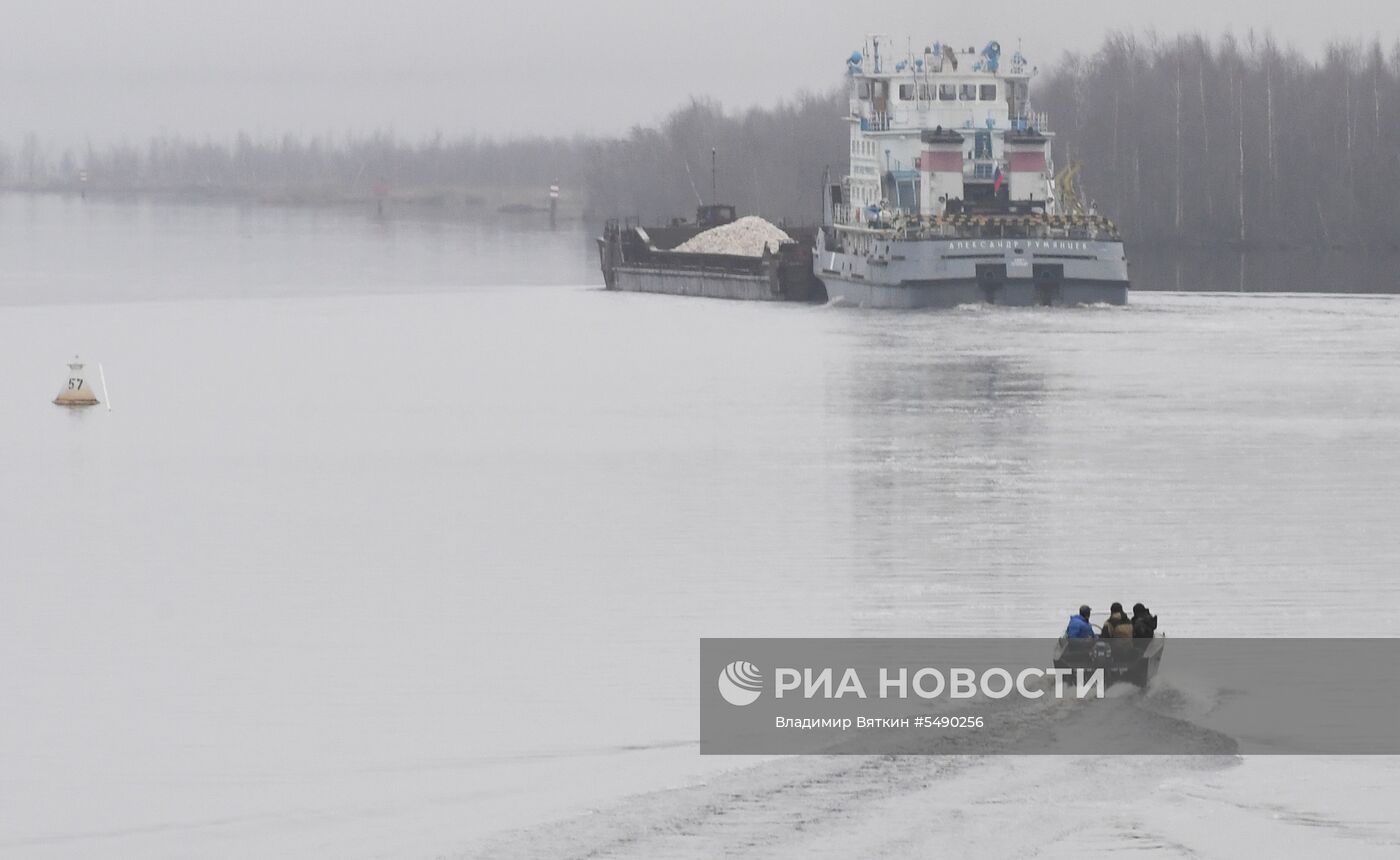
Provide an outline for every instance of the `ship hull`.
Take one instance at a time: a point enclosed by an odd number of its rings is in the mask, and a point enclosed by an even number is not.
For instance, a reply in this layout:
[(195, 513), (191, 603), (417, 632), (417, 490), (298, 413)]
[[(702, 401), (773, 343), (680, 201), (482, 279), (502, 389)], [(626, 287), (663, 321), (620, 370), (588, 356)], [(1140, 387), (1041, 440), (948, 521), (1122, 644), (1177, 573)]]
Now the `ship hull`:
[(715, 270), (703, 271), (636, 266), (621, 266), (614, 269), (611, 289), (627, 292), (646, 292), (672, 295), (755, 301), (781, 301), (787, 299), (776, 278), (765, 272), (754, 274), (743, 272)]
[(1038, 285), (1032, 282), (1003, 282), (999, 284), (986, 284), (973, 280), (949, 279), (891, 285), (858, 281), (828, 276), (823, 278), (831, 305), (888, 309), (946, 308), (972, 304), (987, 304), (1007, 306), (1077, 306), (1099, 304), (1126, 305), (1129, 286), (1127, 282), (1091, 281), (1062, 281), (1053, 285)]
[(934, 308), (983, 303), (1013, 306), (1069, 306), (1095, 304), (1123, 305), (1127, 302), (1129, 283), (1126, 258), (1121, 241), (1030, 239), (877, 239), (865, 241), (860, 253), (827, 250), (819, 238), (814, 255), (814, 274), (823, 282), (831, 303), (847, 306), (896, 309)]

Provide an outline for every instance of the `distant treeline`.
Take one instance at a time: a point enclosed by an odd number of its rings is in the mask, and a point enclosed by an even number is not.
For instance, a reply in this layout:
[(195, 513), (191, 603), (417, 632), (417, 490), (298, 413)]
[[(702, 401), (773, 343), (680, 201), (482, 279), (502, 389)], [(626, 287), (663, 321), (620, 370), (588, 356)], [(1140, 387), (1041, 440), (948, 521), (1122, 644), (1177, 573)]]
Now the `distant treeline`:
[[(1198, 36), (1171, 38), (1111, 33), (1094, 54), (1068, 54), (1031, 87), (1035, 108), (1049, 111), (1059, 167), (1081, 161), (1080, 189), (1132, 237), (1185, 244), (1392, 246), (1400, 239), (1400, 49), (1335, 45), (1317, 62), (1265, 39), (1225, 37), (1213, 44)], [(813, 223), (820, 217), (823, 173), (839, 176), (847, 163), (846, 95), (839, 86), (824, 94), (803, 94), (776, 107), (732, 113), (709, 101), (695, 99), (655, 126), (639, 126), (618, 138), (442, 139), (407, 142), (385, 133), (336, 140), (254, 139), (246, 135), (225, 143), (162, 137), (143, 146), (124, 144), (49, 153), (32, 134), (13, 149), (0, 145), (0, 188), (165, 192), (315, 201), (378, 197), (468, 200), (483, 190), (509, 189), (519, 202), (540, 203), (549, 184), (559, 182), (575, 209), (596, 217), (631, 214), (650, 220), (690, 214), (699, 200), (717, 199), (776, 220)]]
[[(699, 99), (672, 113), (658, 128), (634, 128), (626, 138), (601, 143), (592, 153), (587, 179), (590, 204), (596, 211), (651, 219), (691, 215), (700, 200), (732, 203), (743, 212), (759, 213), (773, 220), (812, 224), (820, 222), (825, 171), (829, 165), (834, 179), (845, 170), (848, 154), (847, 98), (843, 90), (833, 90), (823, 95), (806, 94), (770, 109), (753, 109), (737, 115), (725, 113), (717, 104)], [(712, 149), (715, 165), (712, 178)]]
[(1199, 36), (1167, 40), (1114, 33), (1093, 56), (1067, 55), (1050, 76), (1032, 89), (1038, 107), (1049, 110), (1060, 167), (1075, 159), (1083, 162), (1086, 192), (1133, 237), (1213, 245), (1223, 242), (1260, 247), (1282, 243), (1390, 247), (1400, 241), (1400, 51), (1400, 45), (1387, 56), (1379, 46), (1333, 45), (1317, 63), (1268, 39), (1223, 37), (1214, 47)]
[(440, 135), (426, 141), (408, 142), (384, 132), (335, 140), (316, 138), (305, 140), (289, 135), (273, 139), (255, 139), (243, 133), (229, 144), (176, 137), (157, 138), (140, 147), (127, 142), (51, 155), (32, 133), (13, 151), (0, 144), (0, 186), (26, 190), (90, 190), (94, 192), (135, 192), (240, 197), (317, 202), (362, 199), (383, 195), (422, 197), (485, 189), (533, 189), (540, 203), (553, 181), (578, 184), (587, 173), (587, 159), (600, 142), (582, 138), (532, 138), (507, 141), (467, 139), (446, 140)]
[(692, 215), (700, 199), (711, 202), (712, 188), (720, 200), (772, 218), (814, 223), (819, 219), (824, 165), (841, 171), (847, 152), (844, 96), (833, 91), (825, 96), (803, 95), (772, 108), (729, 114), (716, 103), (697, 99), (675, 111), (657, 127), (636, 127), (623, 138), (432, 139), (414, 144), (385, 133), (335, 140), (238, 136), (231, 144), (162, 137), (139, 147), (128, 143), (51, 153), (30, 133), (15, 151), (0, 145), (0, 187), (29, 190), (168, 193), (309, 202), (349, 201), (381, 195), (414, 200), (468, 199), (483, 190), (512, 203), (543, 203), (550, 184), (560, 183), (564, 198), (594, 217), (621, 215), (658, 219)]

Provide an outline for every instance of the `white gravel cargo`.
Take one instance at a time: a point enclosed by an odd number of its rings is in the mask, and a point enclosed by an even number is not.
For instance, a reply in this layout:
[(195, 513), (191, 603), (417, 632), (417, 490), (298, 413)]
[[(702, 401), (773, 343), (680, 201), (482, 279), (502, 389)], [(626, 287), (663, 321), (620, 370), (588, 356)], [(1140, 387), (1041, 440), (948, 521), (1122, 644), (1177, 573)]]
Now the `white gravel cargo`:
[(763, 255), (765, 246), (773, 253), (777, 253), (781, 244), (794, 241), (787, 233), (759, 216), (746, 216), (728, 224), (712, 228), (695, 236), (673, 249), (678, 252), (724, 254), (758, 257)]

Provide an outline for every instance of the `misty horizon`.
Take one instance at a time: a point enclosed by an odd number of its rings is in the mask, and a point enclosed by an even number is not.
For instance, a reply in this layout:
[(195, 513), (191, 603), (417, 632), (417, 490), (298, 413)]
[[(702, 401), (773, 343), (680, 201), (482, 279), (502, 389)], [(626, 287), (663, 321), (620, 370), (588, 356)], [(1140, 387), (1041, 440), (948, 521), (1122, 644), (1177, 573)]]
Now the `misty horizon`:
[(1058, 68), (1065, 54), (1090, 52), (1115, 29), (1165, 41), (1198, 33), (1214, 43), (1229, 34), (1242, 43), (1268, 38), (1317, 62), (1331, 43), (1377, 42), (1390, 54), (1400, 30), (1345, 25), (1366, 20), (1365, 2), (1333, 3), (1337, 27), (1317, 29), (1300, 3), (1288, 8), (1251, 0), (1230, 7), (1193, 0), (1170, 9), (1100, 8), (1095, 4), (1014, 4), (996, 21), (931, 22), (916, 3), (892, 3), (861, 20), (849, 21), (841, 3), (810, 3), (801, 14), (727, 0), (708, 4), (686, 23), (683, 43), (655, 31), (654, 6), (629, 0), (596, 8), (535, 2), (529, 34), (519, 32), (520, 3), (507, 10), (416, 0), (389, 11), (364, 4), (303, 3), (293, 8), (245, 6), (236, 14), (198, 5), (157, 2), (136, 13), (62, 0), (39, 9), (13, 10), (0, 59), (0, 96), (8, 107), (0, 144), (13, 146), (31, 132), (50, 150), (166, 137), (226, 142), (242, 132), (258, 140), (293, 135), (328, 140), (381, 132), (412, 142), (431, 138), (618, 137), (637, 125), (655, 125), (689, 99), (712, 100), (731, 112), (770, 107), (807, 93), (824, 93), (841, 84), (843, 60), (867, 32), (886, 32), (897, 46), (904, 39), (980, 45), (993, 38), (1022, 49), (1042, 73)]

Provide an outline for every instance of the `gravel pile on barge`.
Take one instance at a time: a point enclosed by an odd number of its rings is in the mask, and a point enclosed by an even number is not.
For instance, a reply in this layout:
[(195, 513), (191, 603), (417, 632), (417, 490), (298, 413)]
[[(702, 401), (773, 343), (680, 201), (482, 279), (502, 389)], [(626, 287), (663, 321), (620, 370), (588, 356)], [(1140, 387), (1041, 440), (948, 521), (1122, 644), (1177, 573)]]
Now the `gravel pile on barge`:
[(672, 249), (677, 252), (733, 255), (738, 256), (761, 257), (766, 247), (770, 253), (777, 254), (782, 245), (795, 241), (789, 234), (759, 216), (746, 216), (729, 223), (714, 227), (696, 235)]

